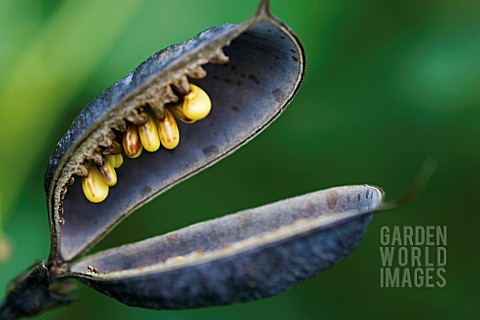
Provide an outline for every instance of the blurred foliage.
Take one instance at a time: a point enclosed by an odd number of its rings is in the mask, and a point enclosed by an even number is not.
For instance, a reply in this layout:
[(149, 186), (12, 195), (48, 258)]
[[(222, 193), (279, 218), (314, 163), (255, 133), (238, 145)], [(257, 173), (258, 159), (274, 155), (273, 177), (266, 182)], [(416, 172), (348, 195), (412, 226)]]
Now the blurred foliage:
[[(175, 188), (138, 211), (118, 227), (98, 248), (104, 248), (153, 236), (199, 221), (299, 194), (336, 185), (366, 183), (382, 186), (390, 198), (398, 196), (407, 188), (425, 158), (432, 157), (438, 161), (439, 169), (420, 198), (406, 207), (376, 216), (360, 246), (336, 267), (274, 298), (240, 305), (178, 312), (163, 312), (130, 308), (80, 285), (78, 302), (69, 307), (45, 314), (42, 319), (114, 319), (198, 319), (262, 319), (375, 318), (433, 318), (437, 319), (470, 318), (479, 313), (480, 279), (476, 271), (480, 260), (478, 246), (479, 211), (475, 203), (480, 191), (480, 125), (480, 2), (472, 0), (449, 1), (445, 0), (284, 1), (272, 0), (272, 11), (296, 31), (307, 49), (307, 77), (296, 99), (281, 118), (255, 140), (227, 159)], [(38, 258), (47, 258), (49, 245), (48, 222), (43, 190), (43, 172), (56, 143), (68, 128), (75, 115), (99, 92), (122, 77), (151, 54), (171, 44), (184, 41), (211, 26), (229, 22), (241, 22), (254, 12), (258, 1), (182, 0), (77, 1), (33, 0), (0, 2), (0, 130), (2, 138), (0, 188), (0, 243), (5, 231), (13, 245), (11, 259), (0, 266), (0, 287), (5, 289), (7, 281)], [(446, 225), (448, 229), (447, 287), (442, 289), (382, 289), (379, 285), (379, 228), (384, 225)]]

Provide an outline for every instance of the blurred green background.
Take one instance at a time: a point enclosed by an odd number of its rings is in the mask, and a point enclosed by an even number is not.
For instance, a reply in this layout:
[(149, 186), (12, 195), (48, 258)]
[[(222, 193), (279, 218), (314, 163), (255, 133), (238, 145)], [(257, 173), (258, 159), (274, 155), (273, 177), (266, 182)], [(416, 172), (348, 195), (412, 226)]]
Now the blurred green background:
[[(307, 75), (301, 91), (281, 118), (251, 143), (218, 164), (159, 197), (126, 220), (98, 246), (97, 250), (158, 235), (199, 221), (296, 195), (337, 185), (370, 183), (381, 186), (392, 200), (409, 187), (424, 159), (431, 157), (438, 161), (438, 170), (422, 195), (406, 207), (375, 216), (360, 246), (339, 265), (277, 297), (240, 305), (185, 311), (155, 311), (130, 308), (79, 284), (78, 303), (47, 313), (40, 319), (264, 319), (310, 319), (375, 318), (470, 319), (479, 314), (480, 283), (479, 210), (476, 201), (480, 195), (480, 5), (480, 1), (366, 0), (362, 1), (318, 0), (283, 1), (272, 0), (271, 10), (292, 28), (302, 40), (307, 52)], [(49, 230), (43, 187), (43, 174), (54, 147), (81, 109), (102, 90), (124, 76), (151, 54), (169, 45), (187, 40), (208, 27), (228, 22), (240, 23), (254, 12), (258, 0), (227, 1), (223, 0), (146, 0), (112, 1), (1, 0), (0, 5), (0, 153), (0, 260), (0, 288), (5, 288), (9, 280), (37, 259), (48, 258)], [(385, 226), (447, 225), (448, 229), (446, 288), (380, 289), (379, 229)]]

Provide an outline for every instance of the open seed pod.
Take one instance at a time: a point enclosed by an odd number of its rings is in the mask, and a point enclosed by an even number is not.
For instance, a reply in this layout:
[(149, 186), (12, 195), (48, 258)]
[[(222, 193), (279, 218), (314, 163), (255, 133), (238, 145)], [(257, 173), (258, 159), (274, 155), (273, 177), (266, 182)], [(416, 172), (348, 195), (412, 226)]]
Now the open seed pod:
[(239, 25), (223, 25), (206, 30), (193, 39), (158, 52), (140, 65), (126, 77), (104, 91), (85, 108), (59, 143), (48, 165), (45, 180), (51, 232), (51, 250), (47, 266), (50, 276), (57, 278), (75, 278), (102, 292), (130, 305), (152, 308), (184, 308), (223, 304), (257, 299), (278, 293), (334, 264), (349, 253), (362, 237), (372, 213), (382, 202), (382, 192), (377, 188), (369, 186), (342, 187), (314, 193), (202, 223), (159, 237), (86, 256), (83, 255), (116, 225), (136, 209), (173, 186), (222, 159), (249, 141), (278, 117), (296, 93), (304, 76), (305, 62), (304, 51), (298, 39), (285, 25), (270, 14), (267, 1), (262, 1), (254, 17)]
[[(265, 0), (254, 17), (239, 25), (223, 25), (209, 29), (187, 42), (167, 48), (150, 57), (127, 76), (100, 94), (78, 116), (65, 136), (61, 139), (48, 165), (45, 181), (52, 236), (50, 261), (58, 265), (76, 258), (92, 246), (119, 222), (137, 208), (179, 182), (195, 174), (228, 155), (249, 141), (279, 116), (296, 93), (304, 76), (304, 51), (296, 36), (282, 23), (270, 15)], [(190, 83), (195, 83), (211, 100), (211, 113), (205, 118), (189, 124), (178, 121), (181, 142), (171, 151), (163, 147), (155, 152), (144, 152), (137, 158), (137, 151), (142, 148), (134, 134), (130, 133), (148, 122), (142, 114), (146, 112), (160, 122), (167, 117), (165, 112), (176, 113), (178, 104), (186, 101), (191, 91)], [(92, 203), (86, 199), (80, 182), (84, 178), (95, 179), (107, 155), (118, 153), (118, 144), (123, 144), (123, 165), (117, 169), (117, 186), (109, 188), (108, 195), (101, 203)], [(183, 118), (177, 113), (178, 118), (187, 122), (192, 122), (196, 119)], [(105, 194), (104, 188), (92, 188), (99, 194)]]

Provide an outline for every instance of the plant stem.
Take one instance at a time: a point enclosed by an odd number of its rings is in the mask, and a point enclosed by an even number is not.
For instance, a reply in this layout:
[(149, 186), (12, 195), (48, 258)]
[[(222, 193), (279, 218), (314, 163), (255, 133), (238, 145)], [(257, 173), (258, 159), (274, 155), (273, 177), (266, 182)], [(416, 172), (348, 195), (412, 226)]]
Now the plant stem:
[(0, 307), (0, 319), (3, 320), (8, 320), (17, 319), (21, 316), (20, 315), (12, 306), (8, 304), (6, 300), (5, 299), (2, 303), (2, 304)]
[(23, 317), (36, 315), (58, 306), (71, 303), (73, 301), (68, 296), (72, 288), (69, 282), (57, 282), (55, 278), (50, 277), (49, 272), (43, 261), (38, 261), (10, 282), (7, 293), (7, 295), (0, 308), (0, 320), (9, 319), (15, 319)]
[(4, 300), (1, 305), (0, 308), (0, 319), (3, 320), (11, 320), (16, 319), (20, 317), (20, 314), (5, 300)]

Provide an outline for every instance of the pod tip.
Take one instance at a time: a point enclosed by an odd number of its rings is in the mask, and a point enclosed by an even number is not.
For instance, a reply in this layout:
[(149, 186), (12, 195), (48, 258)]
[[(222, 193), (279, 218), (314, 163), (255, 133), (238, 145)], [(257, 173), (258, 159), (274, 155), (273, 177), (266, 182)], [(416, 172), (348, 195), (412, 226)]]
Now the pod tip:
[(267, 16), (271, 16), (269, 8), (270, 1), (268, 0), (261, 0), (255, 15), (257, 18)]
[(405, 205), (410, 202), (420, 194), (422, 193), (433, 174), (437, 168), (437, 161), (432, 158), (427, 158), (423, 163), (421, 168), (415, 180), (408, 190), (404, 194), (404, 195), (397, 199), (383, 203), (379, 211), (394, 209)]

